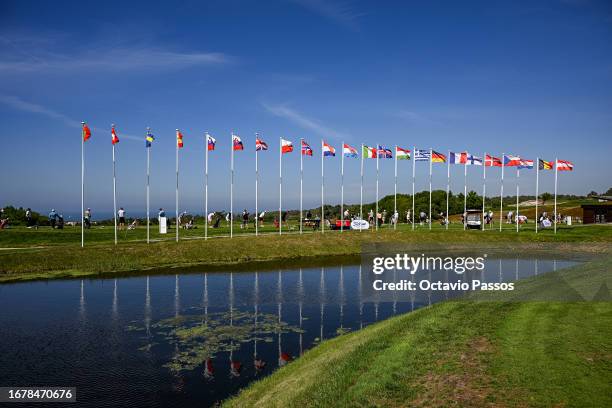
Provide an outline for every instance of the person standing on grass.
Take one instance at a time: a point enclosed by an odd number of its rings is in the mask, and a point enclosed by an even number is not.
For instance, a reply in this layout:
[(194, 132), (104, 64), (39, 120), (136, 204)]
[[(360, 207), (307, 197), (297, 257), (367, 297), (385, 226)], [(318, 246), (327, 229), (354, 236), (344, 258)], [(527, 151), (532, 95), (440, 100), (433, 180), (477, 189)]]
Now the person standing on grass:
[(210, 212), (207, 216), (207, 221), (210, 226), (213, 222), (213, 220), (215, 213), (215, 212)]
[(121, 230), (125, 228), (125, 210), (121, 206), (120, 208), (118, 211), (119, 223), (119, 230)]
[(27, 227), (30, 228), (32, 227), (32, 216), (31, 209), (29, 208), (27, 208), (25, 212), (26, 224)]
[(259, 220), (261, 228), (262, 227), (264, 227), (264, 218), (266, 213), (264, 212), (266, 211), (262, 211), (259, 215)]
[(85, 228), (90, 229), (91, 227), (91, 215), (92, 217), (91, 209), (89, 208), (87, 208), (86, 212), (85, 210), (84, 218)]
[(49, 223), (52, 229), (56, 228), (55, 227), (56, 222), (57, 218), (57, 214), (55, 210), (56, 209), (52, 209), (48, 216)]
[(241, 228), (243, 229), (247, 229), (248, 227), (249, 214), (246, 209), (244, 209), (242, 215), (242, 223)]

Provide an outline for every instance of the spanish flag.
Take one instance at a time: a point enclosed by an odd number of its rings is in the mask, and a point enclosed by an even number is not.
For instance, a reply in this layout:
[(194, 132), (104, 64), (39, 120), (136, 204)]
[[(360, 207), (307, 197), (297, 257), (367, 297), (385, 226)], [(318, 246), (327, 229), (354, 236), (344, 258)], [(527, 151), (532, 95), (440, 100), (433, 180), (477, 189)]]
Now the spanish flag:
[(446, 161), (446, 156), (443, 154), (432, 150), (431, 153), (431, 159), (432, 163), (445, 163)]
[(82, 133), (83, 141), (87, 141), (91, 136), (91, 132), (89, 128), (85, 122), (82, 122)]
[(119, 139), (116, 133), (114, 125), (111, 130), (112, 142), (113, 146), (114, 145), (119, 142)]
[(176, 129), (177, 143), (177, 148), (183, 148), (183, 136), (179, 130), (180, 129)]
[(541, 159), (539, 159), (538, 168), (540, 170), (552, 170), (553, 168), (553, 163), (548, 161), (545, 161)]

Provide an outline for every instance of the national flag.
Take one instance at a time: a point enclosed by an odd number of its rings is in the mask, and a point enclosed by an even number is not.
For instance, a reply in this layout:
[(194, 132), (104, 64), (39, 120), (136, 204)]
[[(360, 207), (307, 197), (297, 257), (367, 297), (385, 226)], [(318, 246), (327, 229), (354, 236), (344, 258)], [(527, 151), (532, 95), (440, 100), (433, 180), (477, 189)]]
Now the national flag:
[(378, 157), (381, 158), (392, 158), (393, 156), (391, 149), (386, 148), (380, 145), (378, 145)]
[(184, 144), (183, 143), (183, 136), (179, 129), (176, 129), (177, 144), (177, 148), (183, 148)]
[(322, 145), (323, 151), (323, 155), (326, 156), (335, 156), (335, 148), (325, 142), (323, 142), (323, 147)]
[(207, 134), (207, 150), (212, 151), (216, 150), (215, 149), (216, 143), (216, 139), (209, 134)]
[(146, 146), (147, 148), (151, 147), (152, 143), (155, 139), (153, 134), (149, 131), (151, 130), (147, 130), (147, 134), (145, 140), (146, 138)]
[(362, 156), (365, 158), (377, 158), (377, 153), (375, 148), (363, 145), (362, 148)]
[(284, 153), (288, 153), (293, 151), (293, 147), (292, 142), (281, 138), (281, 151), (284, 155)]
[(303, 140), (301, 142), (301, 154), (304, 155), (311, 156), (313, 155), (313, 151), (309, 144)]
[(485, 166), (490, 166), (501, 167), (502, 165), (502, 160), (498, 158), (488, 155), (486, 155), (485, 158)]
[(436, 152), (437, 151), (431, 151), (431, 159), (432, 163), (445, 163), (446, 161), (446, 157), (444, 154)]
[(428, 149), (415, 149), (414, 160), (417, 161), (429, 161), (431, 156), (431, 151)]
[(556, 167), (557, 171), (573, 171), (573, 167), (574, 167), (573, 163), (563, 160), (557, 160), (556, 163)]
[(87, 141), (91, 136), (91, 132), (89, 128), (85, 122), (82, 122), (82, 133), (83, 141)]
[(482, 158), (469, 154), (468, 154), (466, 162), (466, 165), (471, 165), (482, 166), (483, 164), (483, 162)]
[(242, 142), (241, 138), (237, 135), (232, 135), (232, 139), (233, 149), (235, 151), (240, 150), (244, 150), (243, 142)]
[(449, 156), (449, 160), (450, 164), (466, 164), (467, 160), (468, 154), (467, 152), (463, 152), (459, 153), (450, 152)]
[(521, 159), (521, 163), (516, 167), (520, 170), (521, 169), (533, 169), (534, 165), (534, 161), (532, 160), (527, 160)]
[(266, 142), (265, 142), (261, 139), (257, 137), (256, 140), (256, 151), (263, 151), (268, 150), (268, 146)]
[(113, 146), (114, 145), (119, 142), (119, 139), (116, 133), (114, 125), (111, 130), (112, 142)]
[(350, 157), (354, 158), (358, 157), (358, 154), (356, 149), (347, 144), (343, 144), (343, 153), (345, 157)]
[(538, 159), (538, 169), (541, 170), (552, 170), (553, 168), (553, 162), (547, 161), (540, 159)]
[(411, 156), (411, 151), (407, 149), (404, 149), (398, 146), (396, 146), (396, 159), (399, 160), (409, 160)]
[(509, 155), (504, 155), (503, 158), (504, 166), (519, 166), (521, 163), (521, 158), (517, 156)]

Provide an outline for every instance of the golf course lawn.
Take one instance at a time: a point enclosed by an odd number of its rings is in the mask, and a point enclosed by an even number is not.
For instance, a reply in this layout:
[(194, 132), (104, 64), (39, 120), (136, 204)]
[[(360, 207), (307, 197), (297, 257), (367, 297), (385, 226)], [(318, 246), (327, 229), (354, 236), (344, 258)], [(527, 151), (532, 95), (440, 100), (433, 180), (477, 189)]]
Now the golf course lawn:
[[(308, 351), (300, 358), (247, 388), (224, 404), (229, 407), (266, 406), (289, 407), (332, 406), (364, 406), (477, 407), (488, 406), (601, 407), (612, 406), (612, 305), (608, 288), (612, 285), (612, 257), (608, 256), (575, 267), (519, 282), (513, 295), (536, 293), (545, 301), (447, 301), (371, 325), (361, 330), (331, 339)], [(562, 288), (559, 281), (569, 284)]]
[(536, 234), (530, 225), (526, 226), (517, 234), (510, 224), (501, 232), (495, 229), (485, 231), (473, 230), (464, 231), (462, 227), (453, 224), (448, 231), (438, 224), (429, 230), (427, 226), (420, 226), (415, 230), (404, 224), (396, 231), (385, 227), (377, 231), (331, 231), (300, 234), (294, 233), (279, 235), (275, 233), (263, 234), (256, 238), (253, 234), (236, 234), (234, 238), (220, 237), (205, 240), (194, 234), (203, 230), (192, 230), (178, 243), (171, 239), (153, 241), (149, 244), (142, 240), (145, 230), (128, 231), (134, 234), (135, 240), (122, 240), (114, 246), (112, 229), (102, 228), (87, 230), (85, 249), (80, 247), (80, 231), (76, 228), (53, 230), (47, 227), (36, 230), (20, 227), (0, 231), (0, 282), (67, 277), (93, 276), (103, 274), (149, 271), (153, 269), (198, 267), (200, 271), (238, 265), (242, 268), (264, 262), (275, 262), (286, 265), (305, 260), (320, 263), (335, 257), (341, 257), (345, 262), (351, 257), (354, 261), (361, 253), (363, 244), (382, 243), (408, 246), (412, 251), (435, 246), (445, 249), (468, 250), (496, 249), (506, 252), (542, 248), (548, 245), (557, 245), (560, 252), (601, 252), (609, 249), (612, 243), (612, 225), (599, 225), (560, 227), (556, 235), (549, 229)]

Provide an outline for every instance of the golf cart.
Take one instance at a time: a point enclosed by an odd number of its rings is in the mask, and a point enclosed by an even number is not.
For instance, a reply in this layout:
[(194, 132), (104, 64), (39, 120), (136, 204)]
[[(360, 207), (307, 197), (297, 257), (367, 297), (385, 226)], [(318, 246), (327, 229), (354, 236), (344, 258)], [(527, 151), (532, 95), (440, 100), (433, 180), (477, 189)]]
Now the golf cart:
[(470, 209), (468, 211), (467, 209), (467, 214), (465, 222), (466, 222), (466, 227), (470, 229), (481, 229), (482, 225), (482, 210)]

